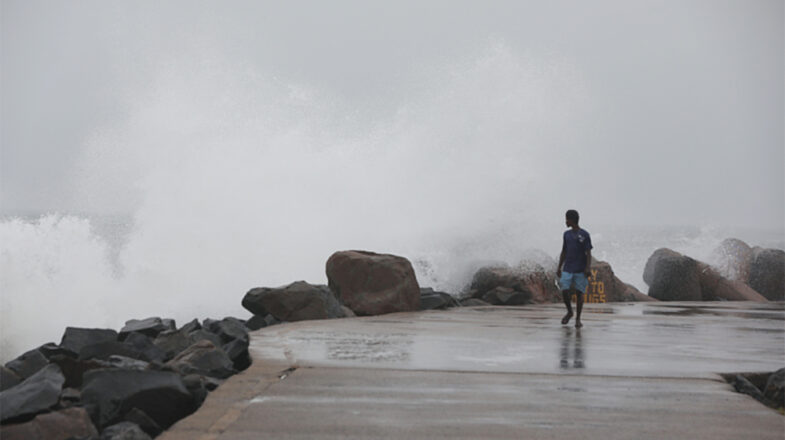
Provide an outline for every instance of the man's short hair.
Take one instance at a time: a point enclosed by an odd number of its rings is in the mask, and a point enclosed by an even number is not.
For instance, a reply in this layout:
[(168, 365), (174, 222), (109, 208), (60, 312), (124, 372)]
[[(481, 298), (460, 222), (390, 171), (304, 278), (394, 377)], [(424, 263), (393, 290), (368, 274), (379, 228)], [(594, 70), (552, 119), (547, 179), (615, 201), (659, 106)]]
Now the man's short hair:
[(575, 222), (579, 222), (579, 213), (575, 210), (571, 209), (566, 212), (566, 218)]

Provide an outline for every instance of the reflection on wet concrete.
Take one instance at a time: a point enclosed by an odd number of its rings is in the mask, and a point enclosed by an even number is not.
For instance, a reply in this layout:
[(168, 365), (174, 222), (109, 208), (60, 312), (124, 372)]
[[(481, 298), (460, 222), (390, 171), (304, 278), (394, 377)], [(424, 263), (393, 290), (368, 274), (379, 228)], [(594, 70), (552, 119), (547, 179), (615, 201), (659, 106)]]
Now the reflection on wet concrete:
[(560, 354), (560, 369), (583, 369), (585, 366), (585, 362), (583, 345), (583, 341), (581, 337), (581, 329), (574, 329), (570, 327), (564, 327), (563, 330)]
[(714, 373), (732, 371), (769, 371), (779, 369), (785, 356), (785, 312), (781, 304), (719, 303), (704, 304), (696, 303), (585, 304), (582, 329), (560, 325), (563, 305), (546, 305), (511, 307), (467, 307), (441, 311), (405, 313), (381, 316), (292, 323), (266, 328), (254, 333), (250, 348), (254, 359), (280, 360), (303, 367), (326, 366), (389, 368), (419, 370), (599, 375), (606, 376), (685, 377), (712, 378)]

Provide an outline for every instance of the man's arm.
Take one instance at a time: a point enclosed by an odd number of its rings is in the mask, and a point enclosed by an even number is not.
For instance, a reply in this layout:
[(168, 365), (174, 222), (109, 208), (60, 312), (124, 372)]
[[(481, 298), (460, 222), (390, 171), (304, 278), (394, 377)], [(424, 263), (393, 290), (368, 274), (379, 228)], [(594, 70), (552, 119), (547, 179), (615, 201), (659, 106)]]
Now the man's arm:
[(565, 244), (563, 241), (563, 245), (559, 260), (559, 262), (557, 268), (557, 277), (561, 277), (562, 270), (561, 270), (564, 263), (566, 257), (565, 248)]
[(591, 275), (591, 264), (592, 258), (591, 253), (591, 249), (587, 249), (586, 254), (586, 265), (584, 273), (588, 279)]

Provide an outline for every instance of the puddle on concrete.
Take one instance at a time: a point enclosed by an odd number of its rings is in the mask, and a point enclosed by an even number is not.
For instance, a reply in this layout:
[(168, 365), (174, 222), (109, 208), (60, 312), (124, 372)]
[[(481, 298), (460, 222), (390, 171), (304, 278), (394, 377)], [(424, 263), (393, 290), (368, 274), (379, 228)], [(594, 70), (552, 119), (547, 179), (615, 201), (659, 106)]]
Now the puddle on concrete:
[[(668, 310), (643, 310), (643, 315), (679, 316), (687, 316), (708, 315), (726, 317), (742, 318), (747, 319), (785, 320), (785, 316), (779, 313), (761, 313), (738, 311), (732, 309), (724, 308), (692, 307), (674, 311)], [(671, 308), (676, 306), (667, 306)]]
[(741, 327), (737, 327), (737, 330), (754, 332), (765, 333), (777, 333), (775, 334), (785, 333), (785, 328), (763, 328)]
[(413, 341), (412, 335), (402, 334), (365, 334), (357, 335), (345, 334), (340, 338), (334, 338), (327, 340), (327, 359), (343, 361), (349, 360), (367, 362), (402, 362), (410, 360)]

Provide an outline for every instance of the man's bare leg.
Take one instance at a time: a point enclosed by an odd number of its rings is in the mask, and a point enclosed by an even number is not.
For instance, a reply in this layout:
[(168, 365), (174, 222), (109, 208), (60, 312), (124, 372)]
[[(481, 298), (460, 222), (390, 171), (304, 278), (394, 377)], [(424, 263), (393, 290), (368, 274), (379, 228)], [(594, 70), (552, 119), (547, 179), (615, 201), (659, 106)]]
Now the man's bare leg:
[(576, 312), (577, 310), (575, 325), (576, 328), (580, 328), (583, 326), (580, 320), (584, 299), (584, 293), (578, 292), (576, 294), (577, 299)]
[(563, 325), (566, 325), (572, 317), (573, 313), (571, 303), (571, 298), (573, 291), (572, 289), (568, 290), (562, 291), (563, 300), (567, 309), (567, 314), (563, 317), (562, 321), (561, 321)]

